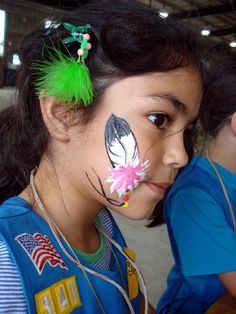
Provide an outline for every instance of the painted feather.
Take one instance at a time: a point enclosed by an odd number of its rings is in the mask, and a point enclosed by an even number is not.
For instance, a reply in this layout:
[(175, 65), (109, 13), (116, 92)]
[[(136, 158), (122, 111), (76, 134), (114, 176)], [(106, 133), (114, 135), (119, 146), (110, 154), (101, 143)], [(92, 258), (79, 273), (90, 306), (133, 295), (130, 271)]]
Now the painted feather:
[(112, 114), (108, 121), (106, 125), (105, 134), (105, 140), (107, 152), (110, 160), (113, 167), (120, 165), (124, 165), (129, 163), (133, 163), (138, 161), (138, 149), (136, 140), (132, 132), (128, 123), (123, 119)]
[(116, 190), (119, 196), (126, 195), (127, 191), (131, 191), (139, 185), (139, 182), (143, 180), (147, 172), (147, 168), (149, 167), (149, 162), (148, 160), (143, 163), (140, 163), (139, 158), (139, 154), (136, 140), (132, 132), (128, 123), (124, 119), (120, 118), (113, 114), (112, 114), (106, 125), (105, 134), (105, 139), (107, 151), (110, 160), (113, 168), (108, 170), (110, 175), (106, 182), (112, 183), (110, 189), (111, 194)]

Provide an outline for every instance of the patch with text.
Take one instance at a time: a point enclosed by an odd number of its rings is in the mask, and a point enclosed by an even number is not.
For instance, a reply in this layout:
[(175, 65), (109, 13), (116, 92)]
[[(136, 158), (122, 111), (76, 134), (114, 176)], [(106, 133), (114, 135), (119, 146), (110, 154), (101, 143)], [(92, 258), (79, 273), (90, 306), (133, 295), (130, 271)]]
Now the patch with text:
[(75, 276), (70, 277), (59, 281), (42, 291), (36, 294), (35, 297), (36, 306), (37, 314), (64, 314), (71, 313), (75, 309), (82, 305)]

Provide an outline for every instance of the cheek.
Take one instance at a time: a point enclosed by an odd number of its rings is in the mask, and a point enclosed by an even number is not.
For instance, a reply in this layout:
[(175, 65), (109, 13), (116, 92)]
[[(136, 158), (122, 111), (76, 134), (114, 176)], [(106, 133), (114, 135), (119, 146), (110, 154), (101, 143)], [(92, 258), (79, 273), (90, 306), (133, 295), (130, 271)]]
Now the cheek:
[(150, 172), (153, 170), (151, 169), (158, 167), (158, 164), (161, 163), (162, 150), (161, 141), (157, 141), (157, 139), (155, 142), (153, 141), (147, 144), (146, 142), (145, 145), (142, 145), (142, 150), (140, 154), (142, 156), (141, 160), (143, 161), (148, 160), (150, 164), (149, 171)]

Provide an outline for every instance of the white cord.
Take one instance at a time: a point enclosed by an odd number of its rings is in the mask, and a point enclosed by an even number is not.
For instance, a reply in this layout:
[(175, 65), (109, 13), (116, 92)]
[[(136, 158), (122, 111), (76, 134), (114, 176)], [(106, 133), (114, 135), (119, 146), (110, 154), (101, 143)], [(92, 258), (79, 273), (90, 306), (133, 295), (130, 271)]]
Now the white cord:
[(142, 274), (140, 270), (139, 270), (137, 266), (131, 258), (125, 253), (120, 245), (112, 238), (107, 234), (100, 228), (96, 224), (96, 226), (99, 230), (121, 253), (130, 263), (135, 269), (138, 275), (142, 285), (142, 291), (144, 296), (145, 304), (144, 314), (148, 314), (148, 301), (146, 285)]
[[(39, 208), (46, 218), (52, 232), (62, 250), (66, 256), (82, 270), (84, 274), (87, 272), (100, 278), (103, 279), (116, 287), (120, 292), (124, 298), (129, 308), (131, 314), (135, 314), (134, 310), (127, 294), (125, 290), (118, 284), (107, 276), (94, 271), (81, 264), (81, 263), (63, 234), (47, 212), (44, 207), (40, 199), (35, 187), (34, 182), (34, 174), (35, 170), (32, 170), (30, 176), (30, 183), (34, 196)], [(137, 266), (130, 258), (127, 254), (125, 254), (121, 246), (115, 241), (102, 231), (104, 235), (121, 253), (127, 259), (128, 259), (131, 264), (137, 272), (143, 287), (143, 291), (145, 302), (145, 307), (144, 314), (148, 314), (148, 302), (146, 286), (142, 275)], [(75, 257), (75, 258), (71, 256), (65, 248), (60, 239), (55, 231), (55, 228), (62, 237), (65, 242), (72, 253)], [(87, 276), (86, 275), (86, 279), (89, 280)]]

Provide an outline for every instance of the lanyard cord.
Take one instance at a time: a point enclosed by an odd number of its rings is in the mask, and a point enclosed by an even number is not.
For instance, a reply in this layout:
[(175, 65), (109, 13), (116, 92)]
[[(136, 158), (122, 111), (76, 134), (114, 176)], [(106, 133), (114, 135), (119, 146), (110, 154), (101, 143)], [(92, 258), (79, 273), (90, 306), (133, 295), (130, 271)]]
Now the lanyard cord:
[[(30, 184), (36, 201), (41, 211), (44, 215), (54, 236), (63, 252), (70, 260), (80, 268), (89, 284), (101, 309), (103, 314), (105, 314), (105, 312), (87, 275), (86, 272), (96, 276), (108, 282), (117, 288), (120, 292), (124, 298), (129, 308), (131, 314), (135, 314), (133, 307), (125, 290), (118, 284), (107, 276), (92, 270), (87, 267), (82, 265), (72, 248), (63, 234), (47, 212), (42, 203), (36, 190), (34, 183), (34, 174), (35, 170), (32, 170), (30, 176)], [(134, 262), (124, 253), (122, 248), (112, 239), (106, 234), (102, 230), (102, 232), (107, 239), (124, 255), (126, 259), (128, 259), (135, 269), (140, 277), (141, 282), (143, 285), (144, 281), (140, 272)], [(57, 234), (57, 231), (65, 242), (73, 255), (72, 257), (65, 248)], [(144, 314), (147, 314), (147, 308), (146, 303), (147, 305), (146, 288), (144, 283), (145, 310)]]
[[(99, 306), (102, 314), (106, 314), (106, 313), (89, 279), (85, 268), (80, 262), (77, 256), (74, 251), (69, 244), (66, 239), (57, 226), (53, 221), (46, 211), (43, 205), (35, 188), (34, 183), (34, 169), (31, 173), (30, 178), (30, 184), (36, 201), (39, 207), (39, 208), (44, 215), (49, 226), (52, 232), (60, 247), (66, 256), (75, 264), (80, 268), (84, 275), (90, 287)], [(63, 239), (74, 256), (74, 258), (68, 253), (57, 234), (60, 234)]]
[(145, 309), (144, 314), (147, 314), (148, 312), (148, 301), (146, 285), (142, 274), (135, 263), (134, 262), (123, 250), (121, 246), (112, 238), (107, 234), (98, 226), (97, 225), (98, 230), (103, 233), (104, 236), (117, 248), (120, 252), (130, 263), (135, 269), (137, 273), (139, 278), (142, 285), (143, 291), (142, 291), (144, 296), (145, 304)]
[(233, 225), (233, 229), (235, 233), (236, 231), (236, 224), (235, 219), (234, 210), (232, 206), (231, 202), (229, 198), (229, 196), (224, 183), (219, 173), (219, 172), (215, 166), (209, 155), (208, 151), (206, 151), (206, 156), (215, 173), (216, 174), (222, 189), (227, 203), (229, 207), (231, 219)]

